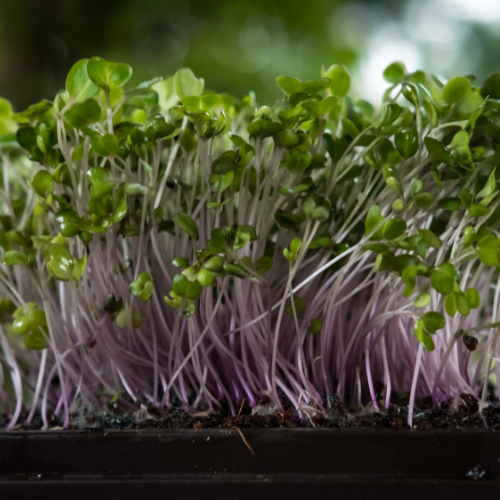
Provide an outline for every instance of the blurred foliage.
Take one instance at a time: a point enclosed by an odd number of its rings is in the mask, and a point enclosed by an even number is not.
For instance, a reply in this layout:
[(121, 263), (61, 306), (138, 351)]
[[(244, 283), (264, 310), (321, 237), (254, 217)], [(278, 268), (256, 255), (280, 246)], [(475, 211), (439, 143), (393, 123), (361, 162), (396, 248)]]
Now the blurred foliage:
[[(241, 96), (251, 87), (264, 99), (278, 95), (274, 81), (276, 75), (290, 70), (299, 77), (317, 73), (318, 66), (327, 62), (349, 62), (355, 54), (336, 53), (330, 44), (325, 44), (326, 18), (339, 1), (308, 0), (307, 5), (300, 0), (273, 3), (263, 0), (232, 2), (217, 0), (195, 2), (164, 0), (46, 0), (38, 2), (22, 0), (3, 0), (0, 5), (0, 93), (20, 108), (54, 93), (63, 86), (65, 76), (75, 60), (100, 54), (106, 59), (124, 61), (134, 66), (133, 83), (159, 75), (168, 76), (182, 66), (188, 66), (205, 77), (208, 87), (216, 90), (222, 88)], [(36, 76), (41, 85), (37, 89), (31, 85)]]
[[(407, 42), (421, 54), (418, 64), (430, 71), (442, 71), (445, 77), (460, 73), (476, 72), (482, 78), (496, 69), (500, 48), (495, 30), (465, 21), (457, 23), (448, 15), (455, 24), (447, 24), (435, 7), (460, 0), (380, 0), (375, 1), (329, 0), (297, 0), (277, 1), (268, 0), (212, 1), (134, 0), (1, 0), (0, 5), (0, 95), (9, 99), (18, 111), (42, 98), (51, 96), (64, 85), (65, 76), (75, 61), (98, 54), (109, 60), (123, 61), (134, 66), (133, 84), (157, 76), (167, 77), (186, 65), (205, 78), (207, 87), (216, 91), (225, 90), (241, 97), (250, 89), (254, 89), (263, 103), (279, 97), (274, 81), (276, 74), (291, 74), (304, 80), (316, 76), (318, 67), (340, 62), (369, 86), (375, 76), (363, 71), (363, 58), (371, 60), (380, 68), (391, 61), (379, 61), (373, 51), (382, 32), (393, 42), (394, 59), (412, 59), (396, 51), (403, 44), (391, 34), (395, 25)], [(442, 23), (430, 35), (451, 30), (451, 38), (459, 43), (459, 60), (446, 67), (445, 62), (451, 60), (446, 43), (421, 38), (414, 31), (425, 33), (420, 23), (429, 19)], [(445, 49), (436, 60), (436, 50)]]

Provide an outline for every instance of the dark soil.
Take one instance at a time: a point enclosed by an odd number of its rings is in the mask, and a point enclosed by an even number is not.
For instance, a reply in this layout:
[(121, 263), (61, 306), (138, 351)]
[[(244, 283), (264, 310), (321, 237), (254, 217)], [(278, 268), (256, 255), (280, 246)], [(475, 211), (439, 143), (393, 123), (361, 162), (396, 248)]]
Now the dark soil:
[[(206, 412), (191, 414), (181, 409), (162, 414), (155, 408), (143, 409), (133, 413), (114, 410), (106, 411), (76, 413), (72, 415), (70, 429), (106, 430), (111, 429), (201, 429), (212, 428), (227, 429), (236, 427), (240, 429), (261, 428), (313, 428), (375, 429), (386, 428), (396, 430), (408, 428), (408, 406), (391, 405), (388, 409), (383, 408), (383, 401), (379, 403), (380, 410), (376, 410), (371, 403), (361, 409), (353, 408), (339, 401), (335, 402), (332, 408), (323, 413), (309, 409), (309, 415), (301, 418), (293, 411), (287, 409), (282, 412), (272, 410), (271, 402), (264, 399), (258, 408), (259, 414), (252, 414), (252, 410), (247, 404), (242, 403), (238, 416), (231, 417), (229, 411), (213, 412)], [(430, 401), (422, 400), (413, 415), (413, 429), (418, 430), (447, 429), (457, 430), (464, 429), (479, 429), (493, 431), (500, 431), (500, 403), (492, 402), (480, 412), (478, 402), (473, 396), (463, 394), (461, 398), (434, 408), (426, 408)], [(14, 429), (20, 431), (38, 430), (42, 429), (43, 423), (40, 416), (36, 416), (30, 425), (19, 423)], [(49, 429), (54, 430), (62, 429), (62, 422), (60, 418), (50, 414)], [(0, 419), (0, 424), (3, 428), (8, 421), (4, 415)]]

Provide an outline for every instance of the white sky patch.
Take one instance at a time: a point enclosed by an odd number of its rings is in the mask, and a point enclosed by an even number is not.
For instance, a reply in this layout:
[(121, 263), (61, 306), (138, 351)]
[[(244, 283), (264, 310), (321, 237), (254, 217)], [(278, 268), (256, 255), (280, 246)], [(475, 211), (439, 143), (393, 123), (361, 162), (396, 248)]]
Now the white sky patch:
[(468, 22), (476, 22), (488, 24), (500, 23), (500, 0), (441, 0), (441, 2), (449, 8), (449, 13)]
[(368, 46), (366, 54), (360, 65), (359, 74), (361, 76), (359, 93), (371, 102), (379, 103), (383, 93), (389, 85), (384, 79), (382, 75), (384, 69), (393, 62), (400, 61), (404, 63), (408, 71), (414, 71), (422, 68), (422, 56), (417, 46), (410, 40), (396, 36), (391, 36), (391, 30), (386, 29), (379, 33), (372, 38)]

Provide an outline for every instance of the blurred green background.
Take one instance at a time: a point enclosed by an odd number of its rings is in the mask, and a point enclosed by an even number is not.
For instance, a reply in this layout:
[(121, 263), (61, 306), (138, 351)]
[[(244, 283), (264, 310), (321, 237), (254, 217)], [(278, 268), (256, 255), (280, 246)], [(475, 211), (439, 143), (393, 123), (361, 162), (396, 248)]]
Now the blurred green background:
[(500, 67), (500, 0), (382, 0), (365, 2), (352, 0), (235, 0), (176, 1), (166, 0), (0, 0), (0, 95), (10, 100), (17, 111), (42, 98), (50, 98), (64, 86), (65, 77), (74, 62), (81, 58), (99, 55), (109, 60), (130, 63), (134, 69), (132, 84), (157, 76), (170, 76), (180, 67), (188, 66), (205, 79), (207, 87), (215, 91), (227, 91), (241, 98), (249, 89), (256, 91), (259, 103), (270, 103), (281, 94), (273, 81), (277, 75), (287, 74), (306, 79), (319, 77), (319, 66), (342, 62), (353, 76), (353, 92), (373, 100), (379, 99), (384, 87), (381, 74), (385, 66), (395, 60), (404, 60), (409, 70), (424, 69), (444, 77), (475, 74), (481, 79)]

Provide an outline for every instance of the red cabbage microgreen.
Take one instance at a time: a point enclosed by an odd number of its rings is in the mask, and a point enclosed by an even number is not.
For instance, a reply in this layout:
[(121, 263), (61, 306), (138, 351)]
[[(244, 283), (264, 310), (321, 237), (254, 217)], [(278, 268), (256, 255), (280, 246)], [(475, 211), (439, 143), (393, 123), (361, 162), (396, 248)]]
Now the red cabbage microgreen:
[(500, 333), (500, 237), (500, 168), (500, 103), (491, 97), (491, 77), (481, 89), (469, 76), (445, 81), (421, 71), (409, 74), (402, 62), (389, 65), (383, 73), (389, 85), (378, 113), (370, 103), (349, 97), (350, 76), (342, 66), (334, 65), (309, 82), (285, 75), (275, 79), (283, 97), (271, 106), (257, 106), (253, 92), (241, 99), (205, 90), (205, 82), (185, 67), (166, 80), (158, 78), (127, 89), (132, 67), (95, 57), (76, 62), (53, 102), (44, 100), (15, 115), (8, 101), (1, 100), (0, 131), (0, 362), (14, 390), (0, 392), (5, 408), (13, 408), (8, 429), (15, 427), (27, 396), (30, 422), (39, 407), (46, 427), (48, 408), (62, 413), (67, 427), (71, 408), (102, 407), (102, 393), (113, 395), (113, 405), (215, 410), (225, 403), (234, 415), (243, 398), (256, 408), (261, 394), (268, 394), (279, 411), (287, 401), (303, 419), (328, 409), (338, 399), (359, 405), (365, 395), (375, 408), (388, 407), (392, 396), (410, 391), (408, 417), (411, 426), (415, 403), (430, 395), (435, 404), (469, 393), (486, 404), (487, 385), (492, 369), (500, 381)]

